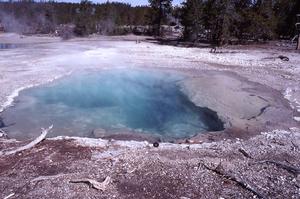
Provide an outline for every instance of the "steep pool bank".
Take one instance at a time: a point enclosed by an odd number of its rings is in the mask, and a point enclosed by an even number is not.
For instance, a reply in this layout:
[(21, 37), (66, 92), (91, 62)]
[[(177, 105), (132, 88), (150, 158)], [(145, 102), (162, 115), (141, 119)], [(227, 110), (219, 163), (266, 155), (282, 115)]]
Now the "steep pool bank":
[(289, 130), (290, 127), (299, 127), (299, 124), (293, 119), (297, 112), (291, 108), (288, 101), (284, 98), (280, 92), (269, 87), (258, 83), (252, 82), (232, 72), (221, 71), (214, 71), (210, 70), (208, 71), (188, 72), (190, 77), (185, 79), (181, 85), (183, 91), (195, 105), (202, 107), (214, 108), (218, 115), (225, 123), (226, 130), (222, 132), (196, 136), (194, 140), (203, 139), (207, 140), (208, 136), (216, 140), (227, 138), (232, 138), (236, 137), (243, 138), (248, 138), (261, 132), (266, 131), (271, 131), (277, 129), (284, 129)]

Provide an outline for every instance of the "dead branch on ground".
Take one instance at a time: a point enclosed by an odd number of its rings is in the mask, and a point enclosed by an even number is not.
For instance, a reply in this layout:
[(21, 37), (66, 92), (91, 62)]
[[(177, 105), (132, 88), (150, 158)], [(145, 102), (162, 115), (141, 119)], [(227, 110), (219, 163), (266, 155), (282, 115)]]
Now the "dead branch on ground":
[(247, 158), (252, 159), (254, 158), (250, 155), (248, 155), (250, 154), (246, 152), (243, 148), (239, 148), (238, 151)]
[(236, 175), (238, 174), (231, 174), (227, 173), (224, 171), (222, 171), (221, 167), (222, 167), (221, 163), (215, 168), (211, 168), (203, 163), (202, 164), (206, 169), (215, 173), (220, 176), (225, 178), (234, 182), (238, 185), (244, 189), (248, 190), (249, 191), (255, 195), (259, 198), (262, 199), (267, 198), (264, 196), (247, 183), (242, 180), (241, 177), (237, 177)]
[(53, 125), (51, 126), (50, 127), (46, 129), (42, 129), (41, 135), (39, 136), (28, 144), (24, 146), (18, 148), (14, 150), (8, 151), (0, 151), (0, 156), (3, 156), (12, 155), (25, 150), (32, 148), (36, 145), (43, 141), (48, 133), (53, 127)]
[(107, 187), (111, 182), (111, 179), (108, 175), (108, 178), (107, 176), (103, 182), (101, 182), (101, 183), (95, 180), (86, 178), (79, 179), (68, 181), (71, 183), (84, 183), (88, 184), (93, 188), (97, 190), (105, 191)]
[(51, 180), (67, 176), (68, 175), (70, 174), (66, 174), (62, 173), (63, 174), (59, 174), (50, 176), (40, 176), (36, 178), (35, 178), (29, 182), (45, 181)]
[(300, 173), (300, 168), (299, 168), (292, 166), (287, 165), (280, 162), (278, 162), (270, 160), (262, 160), (264, 161), (259, 161), (253, 164), (273, 164), (278, 167), (286, 170), (289, 172), (294, 174), (295, 175), (299, 175)]

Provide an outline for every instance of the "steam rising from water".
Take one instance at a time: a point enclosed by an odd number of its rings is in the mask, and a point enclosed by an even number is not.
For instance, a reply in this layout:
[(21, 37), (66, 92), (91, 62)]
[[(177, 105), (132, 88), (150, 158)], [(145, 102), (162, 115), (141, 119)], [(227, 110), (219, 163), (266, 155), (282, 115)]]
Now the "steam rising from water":
[[(33, 137), (37, 135), (40, 127), (54, 124), (55, 129), (51, 136), (66, 135), (91, 137), (91, 133), (94, 129), (101, 128), (109, 132), (135, 131), (152, 134), (158, 134), (166, 139), (172, 139), (188, 137), (192, 136), (200, 132), (221, 130), (223, 125), (214, 112), (205, 108), (196, 107), (180, 90), (178, 83), (184, 77), (170, 73), (163, 73), (155, 71), (133, 70), (132, 71), (121, 69), (92, 73), (77, 74), (41, 87), (26, 90), (21, 93), (16, 106), (5, 111), (3, 115), (6, 124), (14, 124), (9, 127), (10, 136), (20, 138)], [(28, 132), (28, 134), (23, 134), (20, 132)]]

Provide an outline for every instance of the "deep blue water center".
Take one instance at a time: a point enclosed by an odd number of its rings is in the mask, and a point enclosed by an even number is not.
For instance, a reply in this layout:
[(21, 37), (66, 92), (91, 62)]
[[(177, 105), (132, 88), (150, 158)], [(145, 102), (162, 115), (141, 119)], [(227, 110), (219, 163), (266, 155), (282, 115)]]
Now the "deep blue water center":
[(25, 90), (21, 92), (14, 107), (7, 109), (3, 114), (4, 121), (7, 126), (11, 137), (21, 138), (34, 137), (38, 135), (41, 127), (46, 127), (52, 124), (55, 126), (51, 136), (65, 135), (76, 136), (92, 137), (92, 131), (99, 128), (104, 129), (108, 132), (119, 132), (126, 131), (144, 133), (157, 135), (166, 140), (190, 137), (202, 132), (221, 130), (223, 126), (222, 122), (217, 117), (216, 113), (206, 108), (201, 108), (196, 106), (181, 92), (179, 84), (185, 77), (174, 73), (149, 70), (140, 70), (118, 69), (93, 72), (81, 72), (45, 85)]

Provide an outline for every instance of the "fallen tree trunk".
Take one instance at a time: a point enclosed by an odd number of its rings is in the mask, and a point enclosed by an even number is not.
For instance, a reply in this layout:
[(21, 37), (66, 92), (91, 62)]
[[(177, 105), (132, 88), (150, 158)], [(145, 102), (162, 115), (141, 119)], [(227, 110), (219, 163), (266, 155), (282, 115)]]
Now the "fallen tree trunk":
[(237, 174), (229, 173), (226, 172), (221, 170), (220, 167), (222, 165), (217, 166), (216, 168), (212, 168), (203, 163), (202, 164), (206, 169), (215, 173), (220, 176), (225, 178), (234, 182), (241, 187), (250, 192), (260, 199), (268, 198), (262, 194), (257, 191), (257, 190), (247, 183), (242, 180), (242, 178), (237, 176)]
[(88, 184), (92, 187), (97, 190), (105, 191), (107, 187), (111, 182), (111, 179), (108, 175), (108, 178), (107, 176), (103, 182), (101, 182), (101, 183), (95, 180), (86, 178), (73, 180), (69, 181), (71, 183), (84, 183)]
[(264, 160), (262, 161), (256, 162), (256, 164), (273, 164), (278, 167), (286, 170), (291, 173), (295, 175), (299, 175), (300, 173), (300, 168), (299, 168), (292, 166), (287, 165), (280, 162), (278, 162), (270, 160)]
[(39, 143), (44, 140), (49, 131), (53, 128), (53, 125), (46, 129), (43, 129), (40, 136), (35, 139), (28, 144), (24, 146), (18, 148), (14, 150), (8, 151), (0, 151), (0, 156), (3, 156), (12, 155), (25, 150), (29, 149), (33, 147)]

